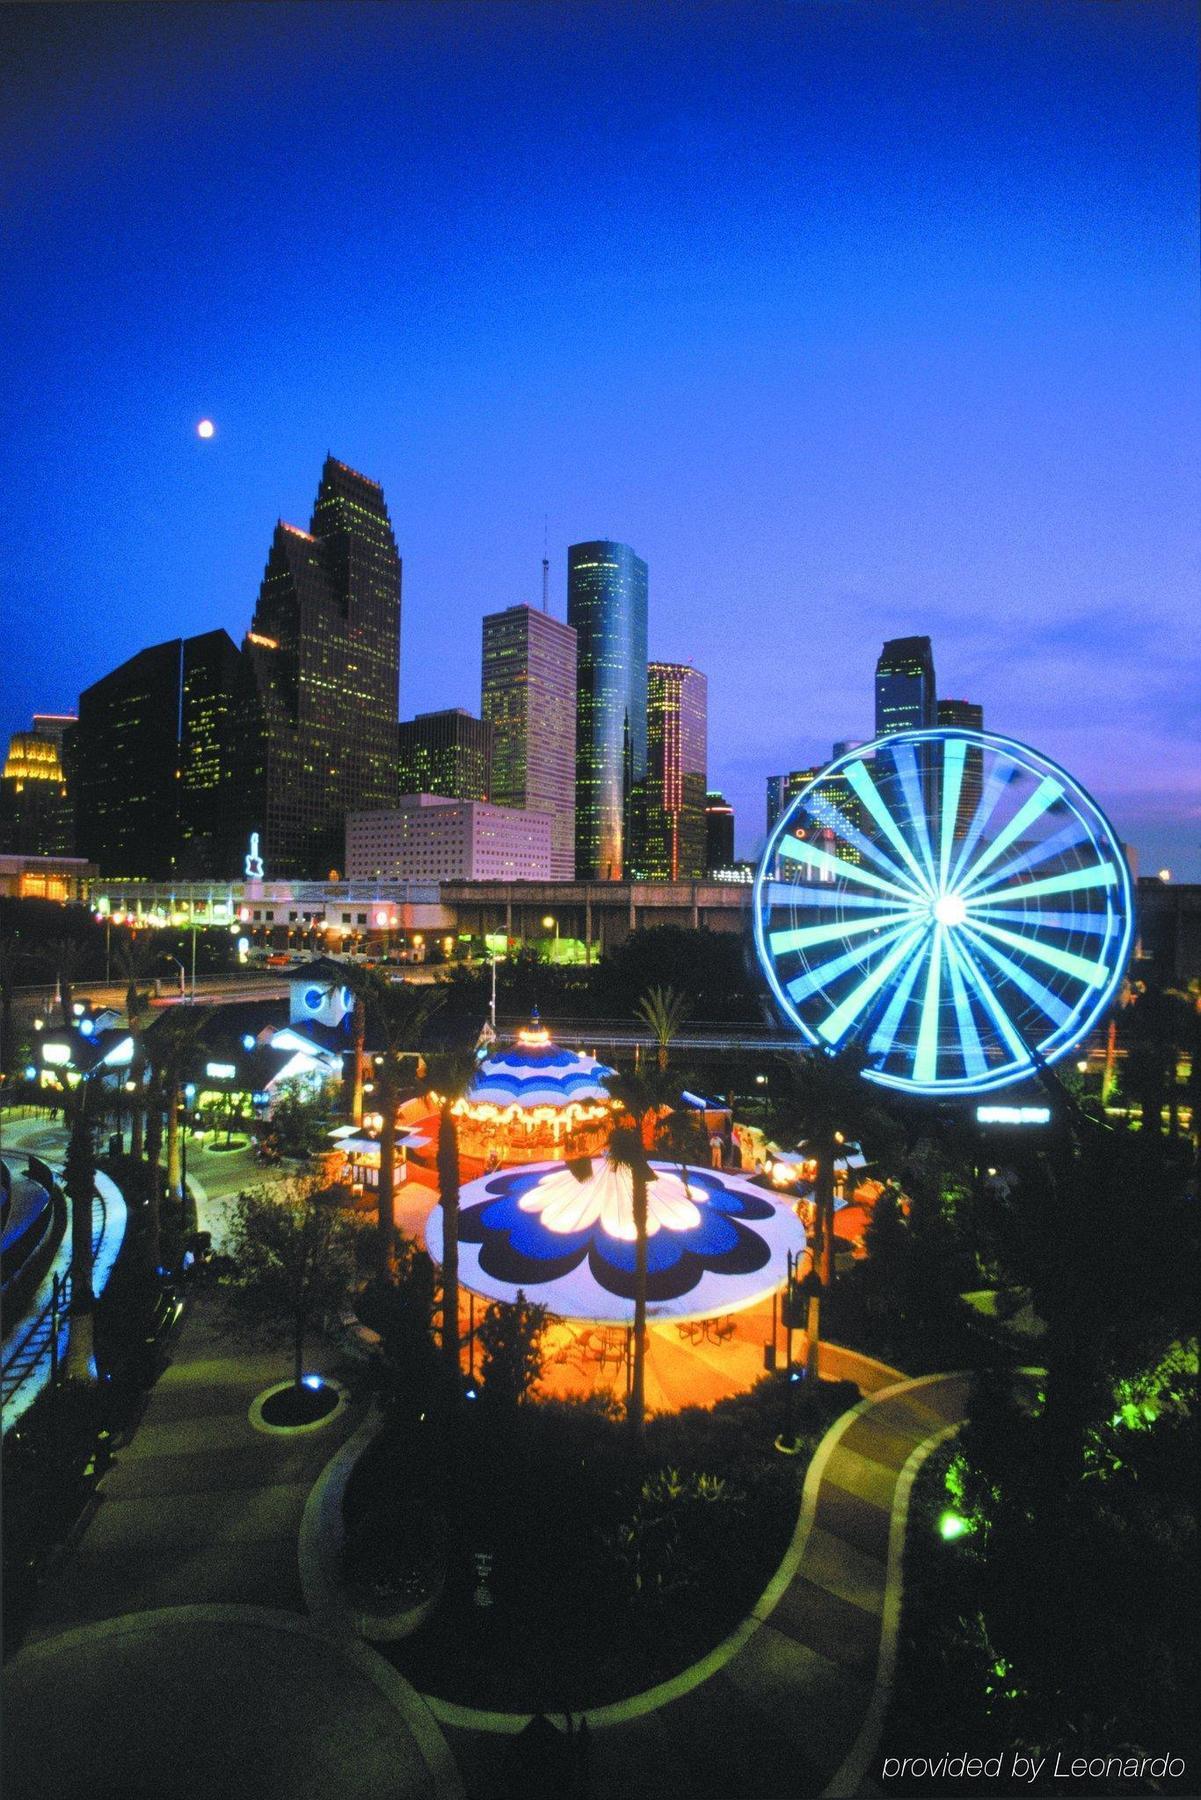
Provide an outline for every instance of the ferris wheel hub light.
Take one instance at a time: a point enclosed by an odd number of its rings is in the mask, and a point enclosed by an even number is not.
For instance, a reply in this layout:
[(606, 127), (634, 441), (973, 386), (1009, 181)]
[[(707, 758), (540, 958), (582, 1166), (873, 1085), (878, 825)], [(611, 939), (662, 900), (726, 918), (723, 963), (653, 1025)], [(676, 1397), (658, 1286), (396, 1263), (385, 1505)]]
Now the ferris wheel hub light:
[(966, 904), (958, 894), (943, 894), (938, 897), (933, 906), (934, 919), (940, 924), (947, 927), (962, 926), (967, 916)]

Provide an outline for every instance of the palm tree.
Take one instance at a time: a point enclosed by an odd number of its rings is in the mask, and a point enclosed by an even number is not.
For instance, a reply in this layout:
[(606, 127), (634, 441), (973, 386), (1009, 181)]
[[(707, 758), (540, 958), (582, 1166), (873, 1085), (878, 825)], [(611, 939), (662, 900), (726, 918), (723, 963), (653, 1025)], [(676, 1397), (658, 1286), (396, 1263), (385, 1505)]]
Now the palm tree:
[(48, 941), (42, 950), (43, 957), (52, 969), (57, 990), (64, 1029), (71, 1030), (75, 1023), (72, 1007), (74, 983), (83, 962), (87, 948), (82, 939), (65, 937)]
[(815, 1226), (812, 1259), (815, 1281), (808, 1286), (806, 1373), (814, 1381), (818, 1376), (821, 1298), (832, 1284), (833, 1264), (835, 1166), (847, 1138), (858, 1140), (889, 1130), (862, 1079), (865, 1056), (849, 1048), (836, 1055), (819, 1052), (795, 1058), (789, 1065), (790, 1086), (777, 1105), (777, 1129), (804, 1140), (816, 1166), (814, 1188)]
[(646, 1024), (657, 1044), (656, 1060), (660, 1073), (666, 1071), (668, 1065), (669, 1049), (691, 1011), (688, 999), (669, 985), (650, 987), (634, 1006), (635, 1014)]
[(461, 1367), (459, 1331), (458, 1235), (460, 1169), (457, 1118), (454, 1108), (476, 1066), (474, 1057), (468, 1053), (447, 1052), (430, 1060), (428, 1078), (439, 1105), (437, 1164), (443, 1224), (442, 1288), (443, 1292), (442, 1350), (448, 1372), (453, 1379), (453, 1392), (459, 1393), (458, 1377)]
[(93, 1208), (96, 1169), (93, 1124), (90, 1116), (88, 1079), (83, 1077), (73, 1089), (64, 1082), (64, 1108), (71, 1121), (71, 1132), (65, 1157), (63, 1183), (71, 1205), (71, 1244), (69, 1330), (65, 1373), (68, 1379), (89, 1383), (95, 1383), (94, 1337)]
[(668, 1088), (664, 1077), (657, 1070), (655, 1075), (620, 1073), (606, 1077), (604, 1084), (620, 1109), (619, 1123), (612, 1130), (607, 1153), (615, 1169), (627, 1172), (631, 1180), (633, 1220), (635, 1231), (635, 1283), (632, 1378), (628, 1418), (635, 1437), (641, 1441), (645, 1434), (645, 1348), (647, 1298), (648, 1186), (652, 1177), (645, 1139), (667, 1101)]
[(0, 1082), (8, 1075), (13, 1061), (13, 1012), (17, 970), (21, 955), (19, 940), (15, 935), (6, 934), (0, 937)]
[(376, 1251), (376, 1273), (381, 1280), (387, 1280), (393, 1262), (395, 1239), (394, 1219), (397, 1115), (402, 1061), (406, 1055), (418, 1055), (429, 1020), (445, 1001), (445, 994), (437, 988), (393, 981), (384, 971), (348, 964), (343, 981), (364, 1009), (364, 1036), (369, 1022), (382, 1044), (376, 1084), (381, 1118)]
[[(186, 1201), (183, 1183), (180, 1122), (180, 1094), (187, 1068), (216, 1009), (173, 1005), (158, 1017), (145, 1042), (153, 1068), (156, 1088), (155, 1108), (165, 1110), (167, 1147), (167, 1195), (183, 1220)], [(160, 1135), (157, 1129), (153, 1135), (154, 1158), (150, 1181), (150, 1209), (147, 1224), (148, 1250), (155, 1268), (159, 1265), (160, 1216), (157, 1164)], [(152, 1137), (148, 1132), (147, 1151)]]
[(133, 1159), (140, 1159), (143, 1153), (145, 1121), (145, 1090), (146, 1056), (142, 1033), (151, 1016), (150, 991), (140, 985), (147, 977), (156, 958), (149, 943), (132, 935), (118, 939), (116, 960), (118, 969), (126, 981), (125, 1006), (127, 1027), (133, 1040), (133, 1051), (130, 1064), (130, 1080), (132, 1084), (130, 1154)]

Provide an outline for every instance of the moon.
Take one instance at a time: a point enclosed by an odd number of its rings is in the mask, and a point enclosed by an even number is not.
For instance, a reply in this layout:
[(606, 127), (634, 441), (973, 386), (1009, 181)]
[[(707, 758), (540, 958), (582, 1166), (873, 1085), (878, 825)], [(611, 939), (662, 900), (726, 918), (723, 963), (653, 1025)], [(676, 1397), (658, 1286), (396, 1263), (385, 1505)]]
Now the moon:
[(202, 439), (211, 439), (215, 433), (215, 427), (212, 421), (207, 418), (203, 418), (198, 424), (196, 428), (198, 436)]

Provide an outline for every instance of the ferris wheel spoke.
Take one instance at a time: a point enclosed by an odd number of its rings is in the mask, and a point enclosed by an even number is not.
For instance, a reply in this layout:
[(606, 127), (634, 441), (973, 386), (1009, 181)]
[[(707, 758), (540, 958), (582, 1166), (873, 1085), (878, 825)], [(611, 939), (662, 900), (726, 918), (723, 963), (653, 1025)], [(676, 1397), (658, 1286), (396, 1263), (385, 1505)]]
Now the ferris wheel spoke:
[(912, 885), (912, 879), (908, 871), (885, 853), (881, 848), (854, 825), (834, 802), (823, 803), (823, 817), (843, 841), (903, 885)]
[(987, 957), (998, 970), (1040, 1007), (1056, 1026), (1062, 1026), (1071, 1018), (1073, 1009), (1055, 992), (1030, 971), (1021, 967), (981, 935), (973, 940), (981, 953)]
[(1060, 830), (1002, 866), (991, 870), (985, 881), (970, 883), (971, 890), (987, 891), (1012, 876), (1042, 864), (1088, 840), (1088, 834), (1080, 818), (1074, 817)]
[(949, 885), (954, 889), (959, 885), (961, 873), (973, 854), (997, 807), (1010, 786), (1013, 770), (1007, 762), (993, 762), (987, 769), (981, 792), (953, 868)]
[(1029, 1048), (1003, 1008), (989, 983), (984, 977), (961, 936), (955, 946), (964, 975), (1017, 1065), (1023, 1069), (1031, 1067), (1033, 1059)]
[[(1026, 925), (1036, 922), (1040, 930), (1048, 929), (1087, 935), (1108, 936), (1113, 926), (1112, 916), (1106, 913), (1091, 913), (1031, 910), (1018, 908), (1004, 909), (994, 912), (986, 914), (987, 922), (999, 922)], [(980, 916), (969, 910), (969, 918)]]
[(768, 883), (766, 896), (769, 909), (779, 908), (786, 911), (800, 909), (823, 909), (827, 911), (850, 909), (858, 910), (871, 909), (878, 913), (882, 907), (897, 902), (881, 898), (874, 894), (855, 895), (843, 892), (832, 893), (829, 884), (793, 883), (776, 880)]
[(955, 738), (946, 745), (942, 771), (942, 798), (939, 840), (939, 886), (945, 892), (961, 793), (967, 746), (963, 740)]
[(956, 884), (961, 887), (973, 884), (983, 872), (995, 862), (1003, 852), (1054, 805), (1065, 794), (1062, 785), (1051, 777), (1044, 777), (1038, 786), (1016, 813), (990, 841), (975, 862)]
[(987, 1062), (957, 950), (955, 935), (952, 931), (947, 937), (946, 957), (955, 1011), (960, 1045), (968, 1078), (974, 1079), (987, 1072)]
[(923, 929), (907, 931), (876, 966), (827, 1017), (818, 1027), (818, 1033), (832, 1046), (837, 1046), (846, 1036), (903, 959), (916, 949), (924, 933)]
[(926, 894), (932, 892), (931, 883), (924, 874), (875, 785), (863, 762), (849, 764), (845, 772), (847, 780), (900, 856), (921, 891)]
[(910, 925), (906, 924), (887, 929), (870, 942), (856, 946), (842, 955), (824, 962), (787, 982), (787, 991), (791, 999), (798, 1002), (817, 992), (822, 991), (832, 982), (907, 935), (916, 935)]
[(903, 912), (884, 913), (872, 918), (847, 921), (838, 920), (827, 924), (778, 930), (769, 935), (769, 945), (774, 954), (780, 955), (843, 940), (869, 932), (875, 932), (894, 924), (905, 924), (911, 922), (917, 909), (914, 905)]
[(921, 956), (916, 954), (911, 958), (889, 1000), (887, 1006), (874, 1031), (868, 1046), (868, 1055), (883, 1058), (888, 1056), (893, 1047), (904, 1011), (908, 1004), (921, 967)]
[(980, 907), (989, 907), (1014, 899), (1027, 899), (1039, 896), (1068, 893), (1090, 889), (1116, 887), (1118, 880), (1117, 870), (1110, 864), (1095, 864), (1086, 868), (1067, 871), (1059, 875), (1046, 877), (1027, 883), (1019, 883), (1009, 888), (995, 889), (983, 895), (964, 890), (963, 897), (974, 914)]
[[(931, 889), (936, 889), (937, 885), (927, 814), (927, 801), (919, 774), (915, 752), (909, 745), (896, 749), (894, 761), (899, 774), (909, 813), (913, 831)], [(926, 744), (923, 749), (927, 756), (932, 752), (932, 746)]]
[(787, 833), (781, 840), (777, 853), (781, 859), (801, 862), (821, 872), (880, 891), (907, 902), (914, 898), (913, 889), (902, 887), (844, 860)]
[(1104, 964), (1048, 944), (1027, 934), (1013, 932), (1008, 929), (974, 917), (969, 921), (965, 921), (964, 929), (970, 932), (974, 941), (978, 941), (982, 933), (991, 939), (1019, 950), (1025, 955), (1080, 981), (1087, 987), (1102, 986), (1108, 973)]
[(919, 1027), (913, 1066), (913, 1076), (916, 1081), (929, 1082), (936, 1080), (940, 1036), (939, 1027), (943, 949), (946, 930), (942, 925), (937, 925), (932, 936), (924, 995), (922, 1000)]

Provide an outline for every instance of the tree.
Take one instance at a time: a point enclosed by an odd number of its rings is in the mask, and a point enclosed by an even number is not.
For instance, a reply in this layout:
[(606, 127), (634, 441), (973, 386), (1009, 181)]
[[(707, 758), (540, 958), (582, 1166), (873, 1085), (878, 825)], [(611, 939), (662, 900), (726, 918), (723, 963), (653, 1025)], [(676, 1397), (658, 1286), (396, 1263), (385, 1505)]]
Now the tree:
[(344, 1190), (329, 1187), (318, 1177), (305, 1177), (265, 1190), (247, 1190), (238, 1195), (231, 1223), (230, 1245), (233, 1268), (226, 1284), (237, 1291), (250, 1318), (263, 1329), (285, 1332), (291, 1343), (294, 1386), (302, 1383), (304, 1342), (313, 1323), (342, 1306), (354, 1276), (356, 1223), (344, 1206)]
[(607, 1155), (616, 1169), (628, 1173), (631, 1183), (633, 1220), (635, 1231), (635, 1291), (633, 1332), (633, 1365), (628, 1417), (634, 1436), (640, 1440), (645, 1436), (645, 1351), (647, 1292), (648, 1182), (653, 1178), (646, 1147), (646, 1138), (667, 1101), (669, 1091), (665, 1077), (656, 1070), (654, 1075), (619, 1073), (605, 1078), (605, 1085), (621, 1110), (621, 1119), (611, 1133)]
[(72, 1127), (65, 1158), (63, 1184), (70, 1202), (71, 1234), (71, 1287), (66, 1377), (90, 1383), (95, 1381), (93, 1263), (93, 1205), (96, 1173), (94, 1129), (90, 1114), (88, 1081), (83, 1079), (74, 1090), (64, 1085), (65, 1104)]
[(20, 959), (20, 946), (17, 937), (6, 933), (0, 937), (0, 1083), (8, 1076), (15, 1062), (13, 1020), (17, 970)]
[(901, 1213), (898, 1189), (889, 1181), (875, 1201), (865, 1235), (867, 1258), (860, 1270), (861, 1285), (865, 1291), (868, 1310), (886, 1320), (896, 1321), (901, 1314), (908, 1277), (911, 1247), (909, 1232)]
[(692, 1010), (688, 1000), (669, 985), (661, 986), (656, 985), (648, 989), (635, 1005), (634, 1012), (647, 1026), (656, 1041), (657, 1048), (656, 1057), (660, 1072), (666, 1072), (671, 1044)]
[[(167, 1195), (182, 1226), (186, 1202), (183, 1180), (180, 1110), (181, 1090), (190, 1064), (199, 1047), (215, 1009), (175, 1005), (158, 1016), (144, 1038), (154, 1075), (151, 1105), (165, 1112), (167, 1148)], [(154, 1268), (160, 1267), (161, 1217), (157, 1168), (160, 1134), (158, 1129), (147, 1133), (148, 1161), (153, 1150), (147, 1230), (149, 1252)]]
[(458, 1393), (461, 1362), (459, 1331), (458, 1235), (460, 1168), (457, 1118), (454, 1109), (476, 1066), (474, 1057), (465, 1053), (443, 1053), (428, 1064), (428, 1079), (440, 1106), (436, 1157), (443, 1225), (442, 1291), (443, 1297), (442, 1348), (447, 1371), (452, 1378), (454, 1391)]
[(367, 1024), (383, 1045), (375, 1083), (381, 1121), (378, 1190), (378, 1226), (376, 1242), (376, 1272), (380, 1279), (386, 1279), (395, 1250), (395, 1187), (397, 1115), (402, 1061), (407, 1054), (418, 1058), (429, 1021), (443, 1003), (443, 994), (434, 987), (393, 981), (385, 971), (347, 963), (343, 981), (357, 1000), (363, 1002)]
[(494, 1303), (489, 1305), (477, 1330), (482, 1353), (481, 1369), (485, 1398), (507, 1406), (515, 1406), (526, 1400), (541, 1377), (544, 1364), (541, 1339), (551, 1316), (545, 1306), (527, 1301), (520, 1288), (512, 1304)]
[(142, 1156), (144, 1148), (146, 1056), (143, 1033), (151, 1016), (150, 989), (142, 986), (157, 958), (150, 941), (130, 934), (118, 940), (116, 958), (118, 970), (126, 980), (125, 1007), (127, 1027), (133, 1040), (133, 1050), (130, 1063), (130, 1080), (132, 1084), (130, 1155), (137, 1160)]
[(819, 1363), (821, 1291), (829, 1291), (833, 1276), (833, 1240), (835, 1165), (847, 1139), (861, 1141), (889, 1128), (870, 1099), (861, 1074), (867, 1058), (851, 1048), (836, 1055), (818, 1052), (792, 1059), (788, 1065), (788, 1087), (776, 1100), (777, 1130), (803, 1139), (816, 1167), (814, 1188), (815, 1222), (813, 1264), (821, 1286), (813, 1285), (808, 1299), (806, 1370), (810, 1379), (817, 1380)]
[(272, 1103), (269, 1137), (281, 1155), (306, 1160), (328, 1145), (327, 1134), (330, 1106), (321, 1088), (315, 1090), (307, 1079), (294, 1078), (278, 1084)]
[(43, 958), (52, 969), (57, 989), (63, 1027), (69, 1031), (74, 1027), (73, 1000), (74, 984), (86, 957), (87, 947), (82, 939), (74, 937), (60, 937), (48, 941), (42, 950)]

